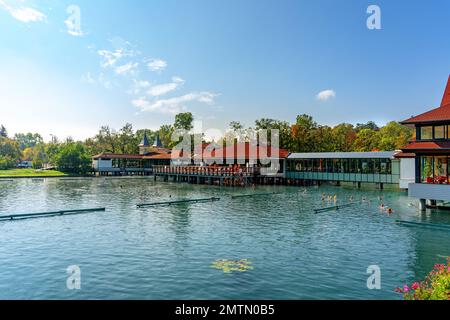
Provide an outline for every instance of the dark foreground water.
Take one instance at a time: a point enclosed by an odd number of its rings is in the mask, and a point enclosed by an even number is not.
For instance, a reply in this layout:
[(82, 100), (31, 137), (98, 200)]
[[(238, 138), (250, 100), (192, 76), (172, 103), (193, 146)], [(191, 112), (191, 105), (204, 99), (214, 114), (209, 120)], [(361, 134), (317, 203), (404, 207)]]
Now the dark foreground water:
[[(155, 182), (151, 179), (110, 179), (100, 178), (75, 181), (53, 179), (0, 182), (0, 214), (48, 211), (72, 208), (107, 207), (107, 211), (80, 215), (35, 219), (12, 222), (0, 222), (0, 299), (400, 299), (393, 290), (398, 286), (424, 276), (436, 263), (445, 261), (444, 257), (450, 255), (450, 231), (401, 226), (394, 223), (396, 219), (450, 224), (450, 214), (445, 212), (419, 213), (405, 194), (396, 192), (360, 191), (342, 187), (308, 188), (306, 193), (295, 187), (260, 187), (248, 190)], [(337, 195), (340, 203), (348, 202), (349, 197), (375, 199), (382, 193), (386, 203), (397, 211), (390, 217), (378, 210), (378, 201), (353, 206), (343, 210), (314, 214), (313, 209), (324, 205), (320, 197), (323, 193)], [(136, 203), (203, 197), (220, 196), (220, 202), (137, 209)], [(249, 259), (255, 268), (242, 273), (225, 273), (210, 266), (217, 259)], [(67, 269), (71, 264), (81, 267), (81, 290), (67, 290)], [(370, 264), (381, 267), (381, 290), (368, 290), (366, 283)], [(281, 192), (277, 195), (232, 200), (230, 194)]]

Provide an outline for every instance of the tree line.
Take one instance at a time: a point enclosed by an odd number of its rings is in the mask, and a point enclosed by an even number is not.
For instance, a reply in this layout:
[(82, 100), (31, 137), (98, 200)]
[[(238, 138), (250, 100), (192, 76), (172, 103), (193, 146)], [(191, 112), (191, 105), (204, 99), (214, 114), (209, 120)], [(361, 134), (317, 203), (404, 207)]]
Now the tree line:
[[(176, 114), (174, 123), (170, 125), (163, 125), (157, 130), (134, 130), (132, 125), (127, 123), (120, 130), (115, 130), (108, 126), (102, 126), (94, 137), (81, 141), (75, 141), (72, 137), (60, 142), (55, 136), (50, 142), (44, 142), (43, 138), (38, 133), (19, 133), (10, 138), (4, 125), (0, 125), (0, 169), (14, 168), (20, 160), (31, 160), (34, 168), (54, 167), (64, 172), (75, 174), (84, 174), (90, 170), (92, 156), (101, 153), (135, 154), (139, 153), (139, 144), (146, 133), (151, 144), (158, 135), (164, 148), (172, 148), (179, 142), (171, 140), (175, 132), (189, 132), (193, 127), (194, 118), (191, 112)], [(248, 132), (258, 132), (264, 130), (278, 129), (280, 147), (293, 152), (345, 152), (386, 151), (397, 150), (405, 146), (413, 136), (413, 130), (394, 121), (379, 128), (372, 120), (364, 124), (353, 124), (343, 123), (333, 127), (318, 124), (310, 115), (298, 115), (294, 124), (285, 121), (263, 118), (255, 121), (255, 126), (246, 128), (240, 121), (234, 121), (230, 123), (229, 130), (223, 139), (232, 138), (236, 141), (246, 141)]]

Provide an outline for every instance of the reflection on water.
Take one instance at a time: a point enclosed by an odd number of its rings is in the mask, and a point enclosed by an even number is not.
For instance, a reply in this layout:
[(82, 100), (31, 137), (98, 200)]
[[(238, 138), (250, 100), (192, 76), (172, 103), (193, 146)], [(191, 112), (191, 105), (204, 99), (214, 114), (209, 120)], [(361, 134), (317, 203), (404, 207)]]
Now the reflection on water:
[[(0, 223), (0, 298), (29, 299), (289, 299), (399, 299), (395, 287), (422, 277), (438, 262), (443, 262), (450, 253), (450, 231), (403, 226), (394, 223), (394, 219), (450, 224), (450, 214), (446, 212), (419, 213), (405, 193), (332, 187), (309, 188), (306, 193), (294, 187), (258, 187), (254, 189), (237, 189), (156, 182), (151, 179), (100, 179), (69, 180), (20, 180), (0, 183), (0, 214), (8, 214), (80, 208), (107, 207), (106, 212)], [(371, 199), (371, 203), (359, 203), (345, 209), (314, 214), (314, 208), (335, 204), (320, 199), (322, 194), (337, 195), (338, 203), (346, 203), (350, 197)], [(136, 209), (137, 203), (221, 196), (220, 202), (189, 204)], [(225, 273), (211, 267), (212, 263), (220, 259), (233, 260), (249, 259), (254, 269), (241, 273)], [(82, 270), (82, 287), (80, 291), (66, 290), (66, 267), (77, 264)], [(368, 290), (366, 286), (368, 265), (380, 265), (382, 290)], [(231, 199), (231, 194), (260, 193), (273, 191), (282, 193), (260, 197)], [(384, 202), (396, 211), (390, 218), (378, 209), (380, 195), (384, 195)]]

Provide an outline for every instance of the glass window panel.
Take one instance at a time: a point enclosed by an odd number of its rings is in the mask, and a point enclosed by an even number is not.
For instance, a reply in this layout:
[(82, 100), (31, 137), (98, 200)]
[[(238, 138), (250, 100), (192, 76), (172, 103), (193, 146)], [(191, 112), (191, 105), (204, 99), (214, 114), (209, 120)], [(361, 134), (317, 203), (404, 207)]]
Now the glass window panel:
[(433, 138), (433, 128), (430, 126), (426, 126), (428, 127), (421, 127), (421, 140), (428, 140)]
[(420, 165), (421, 167), (421, 182), (424, 183), (434, 183), (433, 174), (433, 157), (421, 157)]
[(436, 126), (434, 129), (435, 135), (435, 139), (444, 139), (446, 138), (445, 131), (445, 126)]

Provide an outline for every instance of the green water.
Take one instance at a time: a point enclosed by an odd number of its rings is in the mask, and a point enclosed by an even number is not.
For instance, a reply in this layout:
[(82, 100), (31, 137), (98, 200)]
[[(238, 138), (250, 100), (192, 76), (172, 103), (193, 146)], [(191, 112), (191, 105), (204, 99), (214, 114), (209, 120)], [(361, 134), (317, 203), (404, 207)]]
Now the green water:
[[(107, 207), (107, 211), (80, 215), (0, 222), (0, 299), (401, 299), (394, 291), (396, 287), (424, 276), (436, 263), (443, 262), (450, 253), (450, 231), (402, 226), (394, 223), (395, 219), (450, 224), (450, 212), (430, 212), (422, 214), (411, 204), (414, 200), (399, 192), (361, 191), (348, 188), (327, 186), (307, 189), (292, 187), (258, 187), (254, 189), (226, 188), (157, 182), (152, 179), (110, 179), (101, 178), (76, 181), (53, 179), (0, 182), (0, 214), (8, 214), (80, 208)], [(313, 209), (334, 204), (321, 201), (321, 193), (337, 195), (338, 203), (346, 203), (350, 197), (374, 199), (383, 194), (386, 204), (396, 211), (390, 218), (378, 209), (378, 201), (356, 205), (340, 210), (315, 214)], [(243, 272), (226, 273), (211, 267), (217, 259), (250, 259), (254, 268)], [(219, 202), (195, 203), (137, 209), (135, 204), (171, 200), (214, 197), (222, 197)], [(81, 290), (68, 290), (66, 267), (77, 264), (81, 269)], [(381, 290), (368, 290), (366, 283), (369, 276), (366, 272), (369, 265), (378, 265), (381, 269)], [(231, 195), (276, 192), (281, 194), (231, 199)]]

